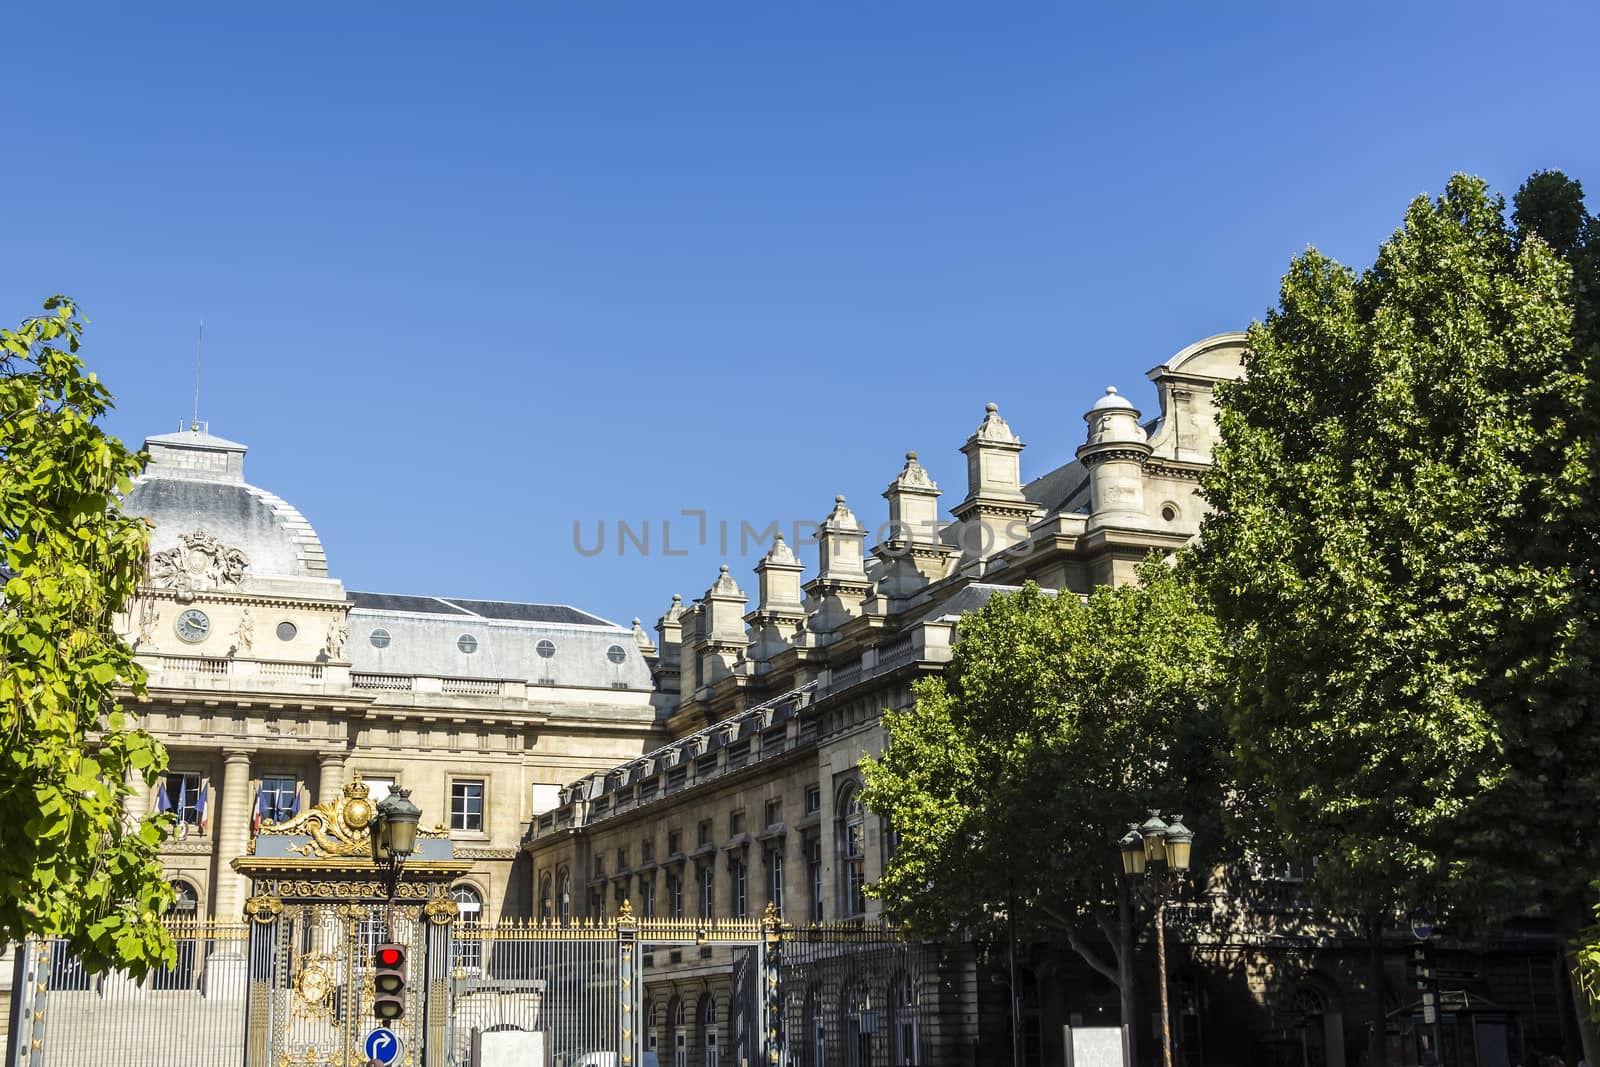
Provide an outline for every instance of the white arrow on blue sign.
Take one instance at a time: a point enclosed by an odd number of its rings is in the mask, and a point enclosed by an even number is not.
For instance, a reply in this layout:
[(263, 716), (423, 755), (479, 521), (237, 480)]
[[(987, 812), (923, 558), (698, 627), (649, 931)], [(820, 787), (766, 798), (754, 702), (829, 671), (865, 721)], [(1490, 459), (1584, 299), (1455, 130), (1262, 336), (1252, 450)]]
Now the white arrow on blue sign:
[(386, 1066), (398, 1061), (403, 1048), (403, 1041), (390, 1030), (379, 1028), (370, 1032), (365, 1039), (364, 1048), (368, 1060)]

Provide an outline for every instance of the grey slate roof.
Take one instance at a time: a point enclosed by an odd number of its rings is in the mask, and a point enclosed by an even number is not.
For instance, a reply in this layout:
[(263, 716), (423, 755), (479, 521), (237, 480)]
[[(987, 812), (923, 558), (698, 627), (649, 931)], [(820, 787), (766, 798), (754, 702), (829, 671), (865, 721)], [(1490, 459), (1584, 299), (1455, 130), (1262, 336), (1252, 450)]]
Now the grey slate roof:
[(471, 616), (506, 621), (616, 627), (616, 623), (566, 605), (510, 602), (352, 591), (348, 595), (356, 608), (384, 611)]

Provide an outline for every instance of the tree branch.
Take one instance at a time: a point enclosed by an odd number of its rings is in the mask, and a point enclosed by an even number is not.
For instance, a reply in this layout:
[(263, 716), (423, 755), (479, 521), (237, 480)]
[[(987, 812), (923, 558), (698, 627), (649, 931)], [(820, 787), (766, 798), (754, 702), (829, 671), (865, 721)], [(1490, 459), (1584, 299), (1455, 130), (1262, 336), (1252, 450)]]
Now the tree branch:
[(1083, 941), (1076, 929), (1068, 928), (1067, 933), (1068, 944), (1091, 968), (1105, 977), (1120, 988), (1120, 981), (1116, 967), (1106, 962)]

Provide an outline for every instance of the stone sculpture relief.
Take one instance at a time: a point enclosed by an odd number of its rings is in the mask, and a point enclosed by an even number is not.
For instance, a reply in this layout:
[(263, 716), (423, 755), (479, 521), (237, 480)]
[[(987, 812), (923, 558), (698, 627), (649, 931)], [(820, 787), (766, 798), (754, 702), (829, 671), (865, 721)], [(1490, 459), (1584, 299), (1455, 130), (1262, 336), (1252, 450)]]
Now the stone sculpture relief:
[(150, 583), (159, 588), (172, 588), (188, 590), (236, 588), (240, 586), (249, 561), (243, 550), (225, 545), (201, 529), (179, 536), (179, 543), (176, 547), (152, 554), (150, 562)]
[(349, 635), (349, 627), (343, 619), (335, 619), (329, 626), (325, 646), (326, 656), (331, 660), (342, 660), (346, 642)]
[(253, 646), (254, 623), (252, 614), (249, 608), (245, 608), (242, 613), (235, 633), (237, 650), (242, 653), (251, 653)]

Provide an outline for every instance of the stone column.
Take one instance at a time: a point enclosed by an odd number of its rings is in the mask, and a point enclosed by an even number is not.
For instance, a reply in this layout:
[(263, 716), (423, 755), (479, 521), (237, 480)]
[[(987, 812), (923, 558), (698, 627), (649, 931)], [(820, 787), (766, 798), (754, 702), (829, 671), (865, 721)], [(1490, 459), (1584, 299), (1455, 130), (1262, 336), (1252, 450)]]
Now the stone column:
[(148, 807), (150, 788), (146, 785), (141, 772), (130, 766), (125, 768), (123, 782), (132, 791), (123, 797), (122, 802), (125, 823), (136, 826), (140, 822)]
[(249, 844), (251, 754), (245, 750), (230, 749), (224, 752), (224, 775), (216, 810), (212, 817), (216, 857), (215, 894), (216, 918), (227, 923), (241, 921), (246, 889), (246, 879), (232, 870), (230, 861), (245, 854)]
[(344, 753), (322, 753), (318, 755), (319, 765), (319, 778), (315, 803), (319, 805), (330, 804), (338, 798), (344, 783), (345, 757)]

